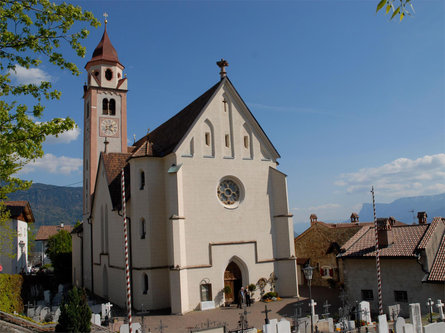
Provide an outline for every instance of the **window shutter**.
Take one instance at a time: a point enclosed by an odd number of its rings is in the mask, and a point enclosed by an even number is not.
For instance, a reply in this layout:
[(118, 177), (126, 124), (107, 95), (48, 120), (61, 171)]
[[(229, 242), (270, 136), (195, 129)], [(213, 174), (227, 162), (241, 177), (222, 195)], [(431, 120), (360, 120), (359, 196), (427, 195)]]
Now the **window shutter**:
[(333, 271), (332, 267), (329, 271), (329, 274), (332, 278), (333, 276)]

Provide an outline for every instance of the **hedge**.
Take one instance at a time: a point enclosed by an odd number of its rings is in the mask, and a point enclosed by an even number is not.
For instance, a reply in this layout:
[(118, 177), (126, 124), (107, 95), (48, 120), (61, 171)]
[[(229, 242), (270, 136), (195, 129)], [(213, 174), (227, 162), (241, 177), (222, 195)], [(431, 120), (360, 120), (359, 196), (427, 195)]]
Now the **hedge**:
[(21, 296), (21, 291), (23, 280), (22, 275), (15, 275), (5, 274), (1, 273), (0, 276), (0, 310), (6, 312), (12, 313), (15, 311), (19, 313), (23, 313), (24, 308), (23, 303)]

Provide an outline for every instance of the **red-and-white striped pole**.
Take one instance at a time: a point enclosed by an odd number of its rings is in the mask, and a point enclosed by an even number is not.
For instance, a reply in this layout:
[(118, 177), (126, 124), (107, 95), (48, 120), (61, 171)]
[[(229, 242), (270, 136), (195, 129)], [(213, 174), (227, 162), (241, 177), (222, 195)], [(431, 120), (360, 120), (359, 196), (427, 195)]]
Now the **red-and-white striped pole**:
[(379, 310), (379, 315), (383, 315), (383, 308), (382, 289), (381, 272), (380, 265), (380, 261), (379, 254), (380, 254), (378, 238), (378, 227), (376, 215), (375, 201), (374, 190), (373, 185), (371, 190), (373, 203), (374, 224), (375, 234), (375, 244), (376, 260), (377, 274), (378, 288)]
[(125, 265), (126, 275), (127, 297), (128, 323), (129, 323), (129, 333), (132, 333), (132, 329), (131, 324), (132, 326), (131, 303), (131, 295), (130, 274), (129, 265), (128, 246), (127, 227), (126, 210), (125, 187), (125, 181), (124, 168), (122, 168), (121, 176), (122, 190), (122, 207), (124, 227), (124, 231), (125, 253)]

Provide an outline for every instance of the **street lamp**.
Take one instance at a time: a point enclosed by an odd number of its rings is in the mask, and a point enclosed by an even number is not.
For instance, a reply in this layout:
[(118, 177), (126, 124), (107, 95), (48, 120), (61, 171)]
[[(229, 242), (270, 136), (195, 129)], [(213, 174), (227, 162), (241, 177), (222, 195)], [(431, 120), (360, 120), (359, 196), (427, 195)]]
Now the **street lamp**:
[(315, 332), (314, 331), (313, 326), (313, 319), (312, 303), (311, 286), (311, 282), (313, 274), (314, 267), (312, 267), (309, 265), (304, 268), (303, 269), (304, 274), (307, 281), (308, 281), (309, 287), (309, 293), (311, 312), (311, 333)]

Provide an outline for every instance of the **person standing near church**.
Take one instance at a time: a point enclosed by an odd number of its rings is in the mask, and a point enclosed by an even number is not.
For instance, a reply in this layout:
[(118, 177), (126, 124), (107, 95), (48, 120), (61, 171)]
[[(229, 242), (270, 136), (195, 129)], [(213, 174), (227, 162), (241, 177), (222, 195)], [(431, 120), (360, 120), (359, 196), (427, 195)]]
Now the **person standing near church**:
[(241, 287), (241, 288), (238, 294), (238, 303), (237, 308), (242, 308), (243, 306), (244, 301), (245, 303), (245, 294), (244, 287)]
[(246, 305), (248, 307), (250, 307), (251, 303), (251, 293), (248, 286), (245, 289)]

